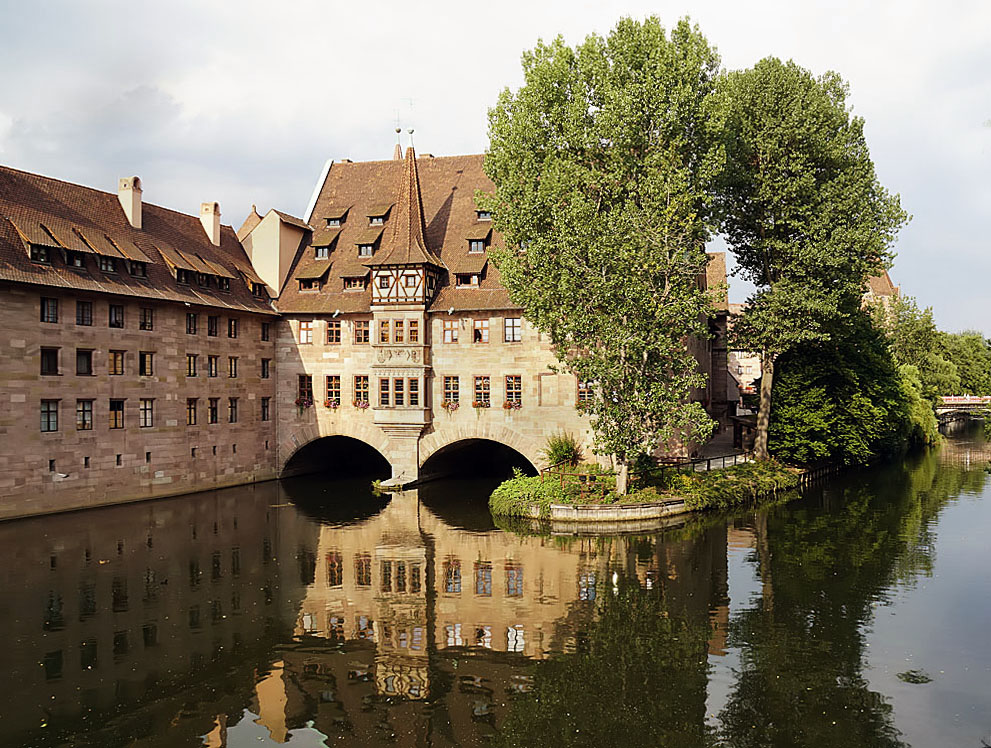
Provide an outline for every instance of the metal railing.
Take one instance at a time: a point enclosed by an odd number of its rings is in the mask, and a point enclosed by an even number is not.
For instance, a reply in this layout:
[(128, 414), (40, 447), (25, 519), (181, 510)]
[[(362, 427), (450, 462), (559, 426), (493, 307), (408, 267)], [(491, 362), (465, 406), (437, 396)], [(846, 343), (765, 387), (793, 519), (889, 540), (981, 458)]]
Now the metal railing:
[(657, 463), (660, 468), (672, 468), (680, 472), (707, 472), (753, 461), (755, 453), (751, 450), (742, 452), (719, 456), (703, 458), (658, 458)]

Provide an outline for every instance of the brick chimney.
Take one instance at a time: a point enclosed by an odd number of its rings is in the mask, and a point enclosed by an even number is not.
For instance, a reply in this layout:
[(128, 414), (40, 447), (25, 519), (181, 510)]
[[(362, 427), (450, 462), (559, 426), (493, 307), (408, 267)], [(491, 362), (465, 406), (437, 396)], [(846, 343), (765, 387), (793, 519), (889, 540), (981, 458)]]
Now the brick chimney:
[(200, 220), (208, 237), (213, 245), (220, 246), (220, 215), (221, 215), (219, 203), (215, 202), (205, 202), (201, 204), (200, 213)]
[(127, 219), (131, 226), (138, 229), (142, 229), (142, 189), (139, 177), (135, 176), (128, 178), (119, 179), (118, 198)]

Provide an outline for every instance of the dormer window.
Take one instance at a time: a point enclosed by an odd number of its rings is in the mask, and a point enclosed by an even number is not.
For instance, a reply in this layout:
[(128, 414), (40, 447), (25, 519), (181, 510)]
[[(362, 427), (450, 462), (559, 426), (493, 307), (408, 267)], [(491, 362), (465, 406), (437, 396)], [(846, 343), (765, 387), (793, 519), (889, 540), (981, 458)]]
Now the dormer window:
[(139, 261), (131, 261), (129, 265), (130, 274), (135, 277), (139, 277), (143, 278), (147, 277), (147, 267), (146, 263)]
[(326, 218), (326, 227), (340, 227), (342, 223), (341, 218)]
[(329, 259), (330, 250), (329, 246), (318, 246), (314, 248), (314, 255), (315, 259)]
[(267, 298), (267, 292), (264, 284), (258, 283), (252, 283), (251, 287), (252, 295), (258, 298)]
[(358, 253), (359, 257), (372, 257), (374, 252), (374, 244), (358, 244)]
[(492, 221), (492, 215), (491, 211), (483, 210), (476, 210), (477, 221)]
[(369, 226), (383, 226), (393, 205), (392, 203), (385, 203), (371, 206), (368, 210), (366, 214), (369, 220)]
[(100, 255), (98, 261), (100, 270), (104, 272), (117, 272), (116, 259), (114, 258)]
[(469, 240), (469, 253), (474, 254), (479, 254), (484, 253), (486, 244), (485, 240)]
[(218, 289), (222, 291), (230, 291), (230, 279), (222, 277), (217, 277), (217, 283)]
[(301, 292), (312, 291), (320, 291), (321, 283), (319, 279), (301, 279), (299, 282), (299, 287)]
[(385, 216), (373, 216), (369, 218), (369, 226), (376, 226), (383, 225), (385, 221)]
[(480, 274), (456, 274), (456, 285), (459, 287), (478, 287), (480, 280)]
[(30, 257), (32, 261), (48, 263), (49, 259), (48, 248), (42, 245), (36, 244), (30, 244)]
[(176, 268), (176, 278), (178, 283), (188, 285), (191, 283), (191, 272), (187, 270), (180, 268)]
[(66, 263), (69, 267), (76, 268), (85, 268), (84, 253), (68, 250), (66, 252)]
[(196, 278), (198, 285), (202, 287), (209, 287), (210, 283), (210, 280), (208, 275), (204, 273), (197, 273)]
[(363, 290), (365, 287), (365, 282), (364, 278), (356, 277), (344, 278), (344, 288), (346, 291), (359, 290)]

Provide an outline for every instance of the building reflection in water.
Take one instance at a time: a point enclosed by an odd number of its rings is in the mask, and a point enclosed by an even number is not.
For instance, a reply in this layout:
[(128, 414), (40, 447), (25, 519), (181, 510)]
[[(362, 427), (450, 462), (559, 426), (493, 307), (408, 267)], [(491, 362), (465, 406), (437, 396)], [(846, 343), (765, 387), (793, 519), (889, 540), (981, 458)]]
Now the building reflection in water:
[[(358, 744), (459, 745), (478, 743), (497, 729), (515, 695), (527, 692), (532, 683), (527, 661), (583, 650), (599, 601), (623, 579), (663, 597), (667, 611), (713, 627), (708, 650), (717, 655), (725, 651), (726, 583), (726, 528), (638, 537), (531, 536), (499, 531), (482, 532), (450, 527), (409, 492), (394, 496), (379, 514), (353, 525), (320, 525), (286, 504), (276, 483), (187, 497), (0, 524), (0, 539), (7, 551), (0, 618), (11, 645), (0, 653), (0, 668), (14, 684), (0, 710), (1, 744), (146, 745), (235, 745), (249, 735), (284, 744), (301, 730)], [(696, 699), (699, 725), (704, 721), (705, 691)]]

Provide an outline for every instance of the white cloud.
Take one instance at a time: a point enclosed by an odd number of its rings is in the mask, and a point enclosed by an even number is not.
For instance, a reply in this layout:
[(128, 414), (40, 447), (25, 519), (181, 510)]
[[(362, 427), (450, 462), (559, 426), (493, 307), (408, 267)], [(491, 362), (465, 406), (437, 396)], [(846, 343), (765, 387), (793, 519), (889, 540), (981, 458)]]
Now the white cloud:
[(0, 48), (0, 155), (10, 165), (112, 189), (120, 175), (140, 173), (150, 200), (191, 212), (204, 199), (220, 199), (226, 219), (237, 225), (254, 202), (301, 213), (325, 158), (389, 158), (397, 109), (405, 126), (415, 126), (417, 149), (439, 155), (482, 151), (486, 144), (486, 111), (503, 87), (520, 85), (520, 52), (560, 33), (572, 44), (594, 31), (605, 35), (620, 16), (658, 14), (667, 26), (689, 13), (731, 67), (744, 67), (769, 54), (793, 59), (816, 72), (834, 68), (849, 81), (855, 113), (863, 116), (880, 177), (915, 216), (900, 238), (893, 277), (907, 292), (934, 306), (939, 323), (952, 329), (979, 324), (991, 333), (991, 323), (972, 317), (991, 265), (984, 236), (991, 219), (987, 174), (991, 172), (991, 82), (984, 73), (991, 65), (991, 3), (949, 0), (936, 9), (924, 0), (834, 1), (629, 0), (617, 3), (511, 0), (498, 4), (444, 0), (420, 5), (388, 0), (373, 3), (307, 2), (171, 3), (121, 5), (113, 1), (32, 3), (0, 0), (5, 42)]

